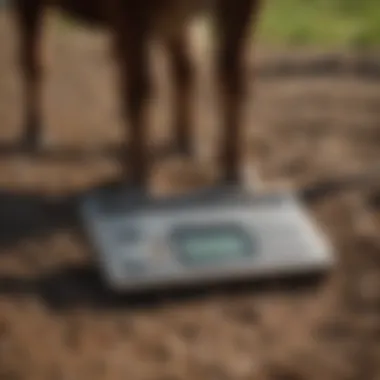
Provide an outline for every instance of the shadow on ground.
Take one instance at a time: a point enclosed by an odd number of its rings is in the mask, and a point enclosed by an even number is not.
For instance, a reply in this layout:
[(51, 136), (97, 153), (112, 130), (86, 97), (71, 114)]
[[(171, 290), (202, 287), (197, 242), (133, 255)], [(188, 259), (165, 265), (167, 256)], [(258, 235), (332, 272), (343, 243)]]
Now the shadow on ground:
[(39, 236), (45, 236), (60, 228), (65, 228), (77, 226), (77, 221), (75, 207), (77, 198), (75, 195), (56, 199), (50, 198), (42, 193), (21, 192), (11, 191), (0, 189), (0, 247), (5, 247), (10, 246), (30, 237)]
[(231, 295), (236, 294), (241, 295), (256, 292), (276, 292), (280, 291), (303, 292), (315, 289), (324, 276), (318, 275), (312, 275), (293, 278), (269, 280), (236, 282), (227, 284), (216, 284), (205, 286), (199, 286), (190, 288), (150, 290), (133, 294), (118, 294), (108, 289), (100, 277), (96, 267), (90, 264), (68, 266), (59, 269), (55, 272), (33, 278), (25, 278), (25, 276), (0, 276), (0, 296), (21, 297), (37, 297), (53, 311), (58, 312), (78, 308), (85, 308), (101, 310), (124, 308), (131, 309), (147, 309), (174, 303), (179, 303), (208, 297), (212, 295)]

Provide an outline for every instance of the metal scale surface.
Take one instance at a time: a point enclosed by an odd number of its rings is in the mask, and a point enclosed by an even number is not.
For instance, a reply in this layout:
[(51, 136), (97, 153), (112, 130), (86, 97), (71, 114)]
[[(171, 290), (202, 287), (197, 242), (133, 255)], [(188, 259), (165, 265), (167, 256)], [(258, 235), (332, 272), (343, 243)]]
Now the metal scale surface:
[(83, 200), (80, 210), (89, 239), (96, 254), (100, 272), (107, 285), (114, 291), (130, 291), (156, 289), (160, 287), (177, 287), (181, 285), (195, 285), (210, 282), (253, 278), (258, 277), (289, 276), (326, 271), (334, 264), (334, 257), (332, 248), (321, 230), (315, 225), (303, 206), (292, 193), (281, 192), (268, 194), (249, 193), (232, 186), (197, 191), (187, 195), (161, 199), (154, 199), (132, 190), (95, 191)]

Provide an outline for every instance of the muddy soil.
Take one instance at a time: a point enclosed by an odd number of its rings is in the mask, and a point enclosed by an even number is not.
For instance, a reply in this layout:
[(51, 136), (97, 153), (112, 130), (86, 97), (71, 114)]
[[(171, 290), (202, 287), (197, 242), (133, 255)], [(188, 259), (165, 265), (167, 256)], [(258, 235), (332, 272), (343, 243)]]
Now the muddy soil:
[[(273, 284), (262, 290), (247, 286), (234, 291), (206, 291), (190, 297), (157, 296), (149, 300), (116, 299), (105, 291), (90, 267), (92, 256), (82, 237), (75, 215), (74, 199), (77, 195), (96, 184), (118, 175), (116, 152), (124, 134), (117, 102), (112, 61), (107, 54), (107, 37), (103, 33), (65, 27), (49, 18), (44, 43), (45, 76), (43, 101), (45, 154), (34, 158), (16, 149), (22, 121), (22, 91), (16, 53), (17, 40), (13, 24), (4, 11), (0, 16), (0, 146), (0, 379), (92, 379), (208, 379), (380, 379), (380, 180), (357, 189), (315, 199), (308, 208), (336, 246), (339, 263), (330, 276), (313, 286)], [(247, 71), (250, 86), (246, 117), (246, 166), (257, 167), (264, 184), (289, 184), (296, 187), (370, 168), (380, 161), (380, 79), (377, 54), (355, 56), (346, 52), (278, 52), (259, 47), (256, 52), (257, 62)], [(197, 90), (195, 136), (199, 149), (198, 160), (187, 161), (178, 157), (154, 155), (153, 189), (169, 191), (186, 190), (212, 181), (217, 171), (213, 162), (218, 134), (217, 122), (218, 108), (214, 100), (209, 71), (202, 69)], [(169, 113), (170, 95), (164, 61), (158, 50), (154, 67), (158, 95), (152, 111), (151, 147), (153, 153), (170, 141)], [(198, 54), (200, 64), (205, 54)]]

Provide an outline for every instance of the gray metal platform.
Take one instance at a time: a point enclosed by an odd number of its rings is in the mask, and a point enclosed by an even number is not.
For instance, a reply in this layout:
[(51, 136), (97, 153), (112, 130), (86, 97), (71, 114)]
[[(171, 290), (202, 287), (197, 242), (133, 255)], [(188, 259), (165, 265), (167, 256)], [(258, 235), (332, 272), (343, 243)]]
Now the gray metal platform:
[(205, 190), (168, 199), (153, 199), (131, 190), (97, 191), (85, 198), (81, 206), (81, 211), (88, 237), (97, 255), (100, 272), (110, 288), (117, 291), (141, 290), (163, 286), (195, 285), (212, 281), (222, 281), (260, 277), (302, 274), (325, 271), (333, 265), (334, 257), (332, 248), (320, 230), (314, 224), (302, 205), (292, 193), (278, 193), (254, 195), (235, 188), (225, 188)]

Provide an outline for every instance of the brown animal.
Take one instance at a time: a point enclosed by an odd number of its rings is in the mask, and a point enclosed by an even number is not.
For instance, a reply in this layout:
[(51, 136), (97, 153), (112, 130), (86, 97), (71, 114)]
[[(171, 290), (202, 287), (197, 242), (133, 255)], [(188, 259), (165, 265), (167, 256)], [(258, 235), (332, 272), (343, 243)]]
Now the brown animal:
[(191, 56), (189, 56), (186, 29), (190, 20), (198, 12), (210, 10), (215, 19), (216, 33), (219, 43), (219, 47), (216, 58), (217, 76), (220, 86), (224, 138), (221, 148), (220, 162), (223, 169), (223, 182), (239, 181), (240, 152), (239, 143), (242, 128), (239, 119), (244, 93), (243, 57), (244, 43), (251, 25), (252, 17), (257, 15), (261, 0), (14, 0), (16, 15), (20, 32), (20, 46), (21, 64), (24, 77), (26, 104), (26, 122), (23, 141), (27, 147), (33, 150), (38, 148), (41, 131), (40, 101), (41, 71), (39, 45), (43, 13), (47, 6), (55, 6), (79, 20), (107, 27), (112, 33), (116, 55), (120, 69), (122, 106), (131, 127), (131, 140), (128, 154), (123, 159), (123, 167), (127, 168), (130, 161), (130, 179), (135, 185), (145, 186), (149, 167), (145, 146), (146, 128), (144, 117), (146, 101), (150, 94), (149, 65), (147, 53), (147, 45), (153, 35), (163, 39), (171, 61), (171, 68), (176, 90), (174, 123), (177, 147), (185, 154), (192, 154), (190, 123), (190, 111), (192, 76)]

